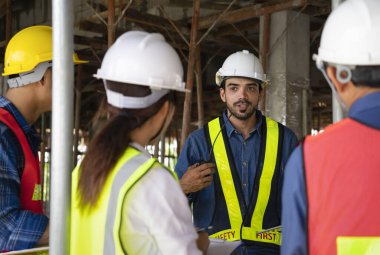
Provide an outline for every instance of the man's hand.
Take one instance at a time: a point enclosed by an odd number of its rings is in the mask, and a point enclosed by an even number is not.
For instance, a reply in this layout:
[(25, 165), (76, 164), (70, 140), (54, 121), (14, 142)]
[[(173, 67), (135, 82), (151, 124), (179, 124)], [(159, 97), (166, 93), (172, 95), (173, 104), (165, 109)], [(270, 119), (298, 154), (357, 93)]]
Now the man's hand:
[(212, 163), (207, 163), (201, 164), (197, 163), (189, 167), (188, 169), (182, 177), (180, 181), (180, 184), (185, 194), (187, 194), (195, 192), (200, 190), (210, 185), (213, 179), (212, 175), (215, 171), (215, 165)]

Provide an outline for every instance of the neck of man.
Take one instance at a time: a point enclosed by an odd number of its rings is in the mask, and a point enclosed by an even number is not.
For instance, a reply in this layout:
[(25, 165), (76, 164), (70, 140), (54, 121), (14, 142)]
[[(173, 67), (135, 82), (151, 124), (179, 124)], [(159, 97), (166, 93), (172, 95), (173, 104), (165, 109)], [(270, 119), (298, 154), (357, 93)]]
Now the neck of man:
[(27, 86), (31, 86), (33, 85), (28, 85), (24, 87), (22, 87), (9, 89), (6, 94), (5, 97), (6, 98), (15, 105), (15, 106), (19, 111), (26, 121), (30, 126), (37, 120), (42, 113), (42, 112), (39, 111), (38, 103), (31, 88), (27, 88)]
[[(256, 125), (257, 120), (256, 117), (256, 112), (254, 112), (248, 119), (244, 120), (239, 119), (232, 115), (229, 119), (232, 125), (236, 130), (242, 134), (244, 139), (246, 139), (248, 138), (250, 133)], [(231, 114), (228, 110), (228, 116)]]
[(376, 88), (363, 86), (359, 87), (352, 85), (352, 91), (349, 96), (346, 102), (348, 108), (351, 108), (352, 104), (358, 100), (359, 99), (369, 94), (376, 92), (380, 92), (380, 88)]

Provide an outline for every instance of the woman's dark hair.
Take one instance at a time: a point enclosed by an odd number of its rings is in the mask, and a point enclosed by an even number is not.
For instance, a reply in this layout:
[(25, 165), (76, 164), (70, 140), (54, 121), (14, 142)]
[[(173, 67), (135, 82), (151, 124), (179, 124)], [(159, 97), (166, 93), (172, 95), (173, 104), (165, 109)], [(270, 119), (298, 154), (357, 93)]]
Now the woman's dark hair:
[[(95, 136), (89, 145), (85, 156), (81, 164), (80, 169), (78, 185), (80, 206), (84, 207), (89, 206), (94, 206), (97, 201), (103, 186), (110, 172), (130, 143), (130, 132), (143, 125), (148, 119), (156, 114), (162, 106), (170, 97), (170, 92), (148, 108), (140, 109), (119, 109), (107, 104), (107, 109), (110, 116), (109, 120)], [(117, 82), (107, 81), (107, 88), (116, 92), (121, 93), (126, 96), (143, 97), (151, 93), (150, 88), (143, 86), (126, 84)]]

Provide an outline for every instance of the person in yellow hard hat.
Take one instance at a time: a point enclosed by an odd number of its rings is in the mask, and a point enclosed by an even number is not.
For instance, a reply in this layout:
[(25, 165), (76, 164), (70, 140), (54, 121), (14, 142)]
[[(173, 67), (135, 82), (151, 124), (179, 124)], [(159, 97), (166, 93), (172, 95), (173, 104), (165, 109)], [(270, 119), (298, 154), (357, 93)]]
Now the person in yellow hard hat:
[[(32, 26), (18, 32), (9, 42), (6, 49), (3, 76), (8, 76), (9, 89), (4, 96), (0, 96), (0, 213), (0, 251), (7, 251), (31, 248), (38, 244), (48, 243), (48, 217), (43, 214), (42, 203), (42, 195), (38, 153), (40, 139), (32, 125), (39, 118), (42, 113), (50, 111), (52, 106), (52, 28), (48, 26)], [(87, 62), (81, 60), (74, 54), (74, 63), (78, 64)]]
[[(73, 172), (72, 181), (70, 255), (95, 254), (127, 254), (150, 255), (161, 254), (192, 255), (201, 254), (196, 242), (198, 236), (192, 223), (191, 213), (186, 199), (176, 179), (175, 173), (167, 169), (148, 153), (144, 148), (147, 144), (151, 144), (164, 133), (173, 116), (175, 108), (173, 100), (174, 91), (184, 91), (183, 70), (181, 62), (176, 52), (165, 40), (161, 34), (138, 31), (129, 31), (120, 36), (107, 51), (100, 68), (95, 76), (104, 82), (107, 98), (107, 111), (110, 117), (91, 143), (82, 162)], [(203, 235), (203, 242), (199, 242), (199, 246), (204, 252), (208, 245), (207, 235)]]

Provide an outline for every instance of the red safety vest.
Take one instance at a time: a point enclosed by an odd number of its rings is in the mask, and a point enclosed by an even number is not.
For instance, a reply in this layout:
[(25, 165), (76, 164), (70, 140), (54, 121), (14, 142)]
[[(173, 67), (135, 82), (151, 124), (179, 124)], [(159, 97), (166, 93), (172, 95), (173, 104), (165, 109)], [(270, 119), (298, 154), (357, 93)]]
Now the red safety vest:
[(337, 239), (343, 237), (367, 237), (380, 236), (380, 130), (372, 128), (351, 119), (346, 119), (325, 129), (325, 132), (317, 136), (308, 136), (304, 144), (304, 156), (307, 196), (308, 202), (308, 242), (310, 255), (322, 254), (337, 255)]
[(25, 161), (21, 179), (20, 199), (21, 209), (31, 211), (35, 213), (43, 213), (42, 204), (42, 193), (41, 186), (40, 169), (39, 164), (38, 155), (34, 155), (31, 149), (23, 131), (13, 116), (9, 112), (2, 108), (0, 108), (0, 121), (9, 127), (13, 132), (16, 136), (22, 148), (24, 156)]

